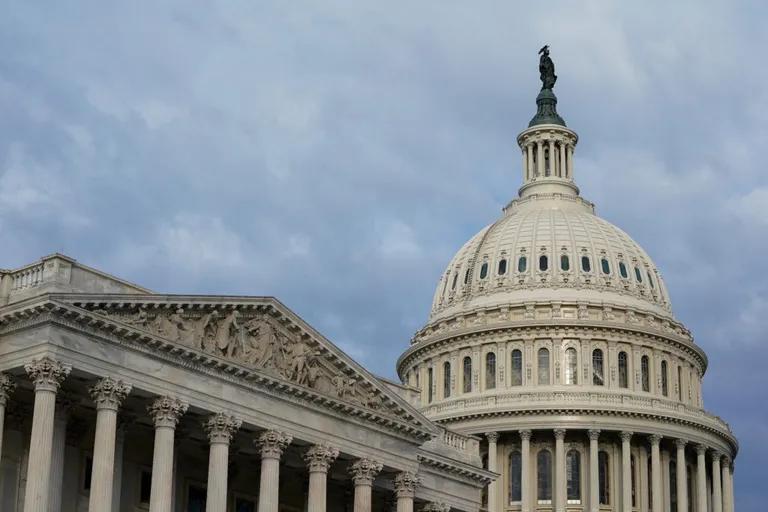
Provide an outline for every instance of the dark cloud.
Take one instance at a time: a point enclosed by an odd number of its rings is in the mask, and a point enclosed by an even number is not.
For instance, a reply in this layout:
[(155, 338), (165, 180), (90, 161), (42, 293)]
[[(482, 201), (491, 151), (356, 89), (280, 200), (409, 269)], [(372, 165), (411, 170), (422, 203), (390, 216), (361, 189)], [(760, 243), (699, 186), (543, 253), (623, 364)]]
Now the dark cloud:
[(4, 267), (20, 266), (54, 250), (163, 292), (274, 294), (374, 371), (392, 377), (394, 361), (427, 316), (437, 278), (456, 248), (494, 218), (519, 186), (519, 155), (514, 138), (532, 116), (537, 88), (536, 51), (543, 42), (551, 44), (560, 79), (557, 88), (562, 115), (581, 136), (575, 174), (585, 196), (597, 203), (599, 212), (638, 239), (664, 272), (678, 316), (692, 329), (711, 360), (704, 387), (707, 407), (730, 421), (742, 443), (736, 481), (739, 510), (760, 510), (768, 497), (759, 476), (768, 457), (763, 374), (765, 317), (768, 313), (768, 279), (762, 270), (768, 247), (768, 180), (762, 150), (767, 147), (768, 73), (756, 54), (768, 46), (762, 24), (766, 11), (760, 2), (655, 3), (550, 2), (524, 7), (520, 3), (374, 2), (157, 2), (150, 10), (131, 3), (10, 1), (0, 17), (0, 244)]

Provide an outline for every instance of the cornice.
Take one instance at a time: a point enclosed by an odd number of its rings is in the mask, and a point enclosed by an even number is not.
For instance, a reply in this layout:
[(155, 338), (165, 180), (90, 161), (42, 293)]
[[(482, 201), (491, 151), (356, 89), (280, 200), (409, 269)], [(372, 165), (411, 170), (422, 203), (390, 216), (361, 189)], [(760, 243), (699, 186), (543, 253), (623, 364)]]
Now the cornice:
[(477, 484), (486, 485), (498, 478), (498, 474), (490, 471), (484, 470), (472, 465), (459, 462), (455, 460), (441, 457), (437, 455), (420, 450), (417, 456), (417, 460), (422, 464), (434, 468), (443, 473), (451, 474), (460, 477), (465, 480)]

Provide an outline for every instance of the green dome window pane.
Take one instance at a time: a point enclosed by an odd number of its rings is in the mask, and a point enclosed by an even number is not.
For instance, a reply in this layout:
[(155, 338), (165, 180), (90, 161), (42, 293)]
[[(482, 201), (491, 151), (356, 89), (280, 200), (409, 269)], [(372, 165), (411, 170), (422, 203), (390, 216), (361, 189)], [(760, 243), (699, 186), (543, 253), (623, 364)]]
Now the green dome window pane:
[(591, 264), (590, 260), (588, 256), (582, 256), (581, 261), (582, 270), (585, 272), (591, 272)]
[(501, 275), (505, 275), (505, 274), (507, 270), (507, 261), (506, 259), (502, 259), (499, 263), (498, 268), (498, 274)]
[(546, 255), (542, 255), (539, 259), (539, 270), (542, 271), (547, 271), (548, 269), (548, 258)]
[(626, 279), (627, 277), (628, 279), (628, 274), (626, 266), (624, 263), (625, 262), (620, 262), (619, 265), (619, 269), (621, 277)]
[(605, 257), (601, 259), (601, 264), (602, 272), (607, 275), (610, 274), (610, 266), (608, 261)]
[(518, 272), (525, 272), (527, 268), (527, 259), (525, 256), (521, 256), (518, 261)]
[(562, 255), (560, 259), (561, 270), (565, 271), (569, 271), (570, 267), (570, 264), (568, 255)]
[(483, 263), (481, 267), (480, 274), (480, 279), (484, 279), (487, 277), (488, 269), (488, 263)]

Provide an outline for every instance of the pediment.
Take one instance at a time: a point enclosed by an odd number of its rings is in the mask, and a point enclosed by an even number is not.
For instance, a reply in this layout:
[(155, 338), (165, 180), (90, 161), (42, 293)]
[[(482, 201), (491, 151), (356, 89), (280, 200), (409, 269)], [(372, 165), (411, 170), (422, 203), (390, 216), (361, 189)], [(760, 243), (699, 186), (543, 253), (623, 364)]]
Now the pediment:
[(53, 300), (69, 305), (113, 325), (107, 329), (125, 336), (138, 332), (144, 336), (177, 346), (175, 353), (189, 354), (190, 358), (200, 360), (201, 354), (247, 368), (269, 380), (288, 384), (305, 398), (315, 394), (328, 406), (341, 403), (364, 412), (360, 416), (370, 418), (381, 417), (407, 424), (410, 434), (425, 439), (437, 434), (438, 429), (411, 405), (276, 299), (269, 297), (241, 297), (102, 295), (69, 294), (50, 296)]

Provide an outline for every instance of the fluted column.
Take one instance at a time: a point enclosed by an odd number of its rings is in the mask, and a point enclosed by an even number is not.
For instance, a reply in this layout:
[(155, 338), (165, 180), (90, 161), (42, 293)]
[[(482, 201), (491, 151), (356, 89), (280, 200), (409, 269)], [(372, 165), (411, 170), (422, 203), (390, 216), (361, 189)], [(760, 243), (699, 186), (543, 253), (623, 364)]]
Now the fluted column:
[(155, 429), (151, 487), (150, 494), (150, 512), (170, 512), (172, 507), (174, 480), (174, 448), (175, 430), (180, 418), (188, 410), (188, 404), (176, 398), (167, 396), (156, 399), (148, 408), (149, 413), (153, 420)]
[(229, 448), (232, 438), (241, 425), (243, 421), (233, 416), (220, 412), (209, 417), (203, 424), (203, 428), (208, 437), (210, 446), (209, 451), (209, 462), (206, 507), (206, 512), (222, 512), (227, 510), (227, 491)]
[(722, 453), (718, 451), (713, 451), (711, 456), (712, 462), (712, 487), (713, 491), (712, 500), (712, 512), (722, 512), (722, 497), (721, 476), (720, 461), (722, 457)]
[(537, 177), (544, 177), (544, 149), (543, 151), (544, 141), (539, 139), (536, 144), (537, 148)]
[(688, 501), (687, 468), (685, 454), (686, 441), (682, 439), (676, 439), (676, 446), (677, 450), (676, 459), (676, 483), (677, 505), (677, 512), (688, 512)]
[(12, 378), (8, 375), (4, 373), (0, 373), (0, 457), (2, 457), (2, 444), (4, 432), (5, 412), (8, 400), (16, 385)]
[(565, 512), (566, 501), (565, 457), (564, 440), (566, 432), (565, 429), (554, 429), (555, 443), (555, 512)]
[(383, 468), (382, 463), (364, 458), (358, 460), (350, 466), (349, 471), (353, 479), (354, 487), (354, 508), (353, 512), (372, 512), (372, 486), (375, 478)]
[(573, 146), (569, 145), (567, 151), (567, 168), (568, 178), (571, 179), (573, 178)]
[(707, 512), (707, 497), (706, 474), (706, 446), (700, 444), (696, 446), (697, 456), (697, 503), (696, 512)]
[(662, 512), (663, 497), (662, 488), (661, 468), (660, 447), (660, 443), (662, 436), (657, 434), (653, 434), (649, 438), (651, 446), (651, 472), (652, 498), (652, 512)]
[(285, 449), (292, 441), (292, 436), (286, 433), (274, 430), (269, 430), (260, 434), (257, 443), (261, 451), (261, 469), (259, 495), (258, 512), (278, 512), (279, 498), (279, 471), (280, 459)]
[(562, 141), (559, 146), (559, 156), (558, 175), (562, 178), (566, 178), (566, 172), (567, 174), (566, 165), (566, 158), (565, 145)]
[(590, 470), (589, 485), (589, 507), (592, 512), (597, 512), (599, 508), (599, 483), (598, 460), (598, 443), (600, 432), (600, 430), (594, 429), (588, 430), (589, 444), (589, 466)]
[(522, 430), (519, 432), (521, 440), (521, 512), (532, 512), (532, 492), (530, 480), (531, 465), (530, 446), (530, 441), (532, 434), (532, 430)]
[(622, 510), (625, 512), (632, 512), (632, 485), (631, 462), (631, 439), (634, 433), (627, 431), (623, 431), (620, 435), (622, 443)]
[(44, 356), (25, 365), (25, 370), (34, 384), (35, 390), (34, 407), (24, 503), (24, 512), (49, 512), (50, 475), (51, 469), (51, 455), (53, 443), (53, 437), (56, 395), (61, 384), (71, 371), (71, 366)]
[(394, 481), (394, 487), (397, 499), (397, 512), (413, 512), (413, 507), (416, 488), (421, 485), (421, 479), (415, 473), (405, 471), (397, 474)]
[(723, 512), (734, 512), (732, 472), (732, 462), (729, 456), (724, 456), (722, 466), (723, 501)]
[(526, 176), (527, 180), (531, 180), (535, 175), (533, 153), (533, 146), (530, 142), (526, 146), (527, 161)]
[[(488, 440), (488, 471), (497, 472), (497, 462), (498, 458), (497, 447), (499, 436), (498, 432), (490, 432), (485, 434)], [(491, 512), (498, 512), (499, 510), (498, 496), (499, 484), (499, 479), (496, 479), (488, 485), (488, 510)]]
[(555, 147), (555, 143), (553, 139), (549, 139), (548, 144), (549, 165), (549, 169), (550, 175), (554, 177), (556, 174), (556, 170)]
[(68, 396), (60, 391), (57, 395), (57, 401), (55, 409), (53, 439), (50, 457), (51, 461), (49, 494), (48, 503), (48, 509), (52, 512), (60, 512), (62, 508), (65, 454), (66, 450), (66, 442), (69, 419), (71, 411), (75, 404), (75, 400), (70, 396)]
[(339, 450), (327, 444), (318, 444), (309, 448), (305, 454), (304, 459), (307, 464), (309, 473), (308, 506), (307, 508), (308, 512), (326, 512), (327, 481), (327, 475), (331, 464), (335, 461), (339, 454)]

